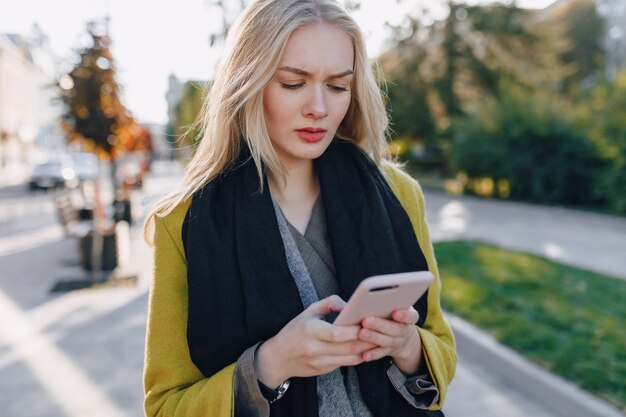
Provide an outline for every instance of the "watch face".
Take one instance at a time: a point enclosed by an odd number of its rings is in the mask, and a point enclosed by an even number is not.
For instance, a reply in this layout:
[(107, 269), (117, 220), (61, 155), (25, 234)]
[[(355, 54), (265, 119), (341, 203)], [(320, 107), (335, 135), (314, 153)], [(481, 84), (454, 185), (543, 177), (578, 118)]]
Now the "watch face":
[(280, 395), (283, 395), (287, 390), (290, 384), (290, 380), (286, 380), (278, 387), (278, 391)]

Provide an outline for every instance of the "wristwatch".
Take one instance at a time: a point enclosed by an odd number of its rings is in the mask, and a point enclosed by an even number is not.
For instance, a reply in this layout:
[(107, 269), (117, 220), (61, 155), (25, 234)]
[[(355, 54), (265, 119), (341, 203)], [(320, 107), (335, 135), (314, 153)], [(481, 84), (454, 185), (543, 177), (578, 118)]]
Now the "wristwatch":
[(276, 390), (270, 388), (264, 385), (262, 382), (258, 381), (259, 386), (263, 395), (267, 401), (271, 404), (277, 401), (282, 398), (285, 393), (290, 385), (290, 381), (291, 380), (287, 379), (279, 385)]

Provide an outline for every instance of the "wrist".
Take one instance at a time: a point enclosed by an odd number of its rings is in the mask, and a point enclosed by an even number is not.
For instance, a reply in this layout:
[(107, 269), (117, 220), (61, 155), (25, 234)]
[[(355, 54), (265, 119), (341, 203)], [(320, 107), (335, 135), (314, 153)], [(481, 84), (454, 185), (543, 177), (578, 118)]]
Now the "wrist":
[(262, 382), (259, 381), (258, 384), (262, 394), (268, 402), (271, 404), (279, 400), (283, 397), (290, 385), (290, 380), (288, 379), (281, 383), (278, 388), (274, 390), (265, 386)]
[(416, 338), (411, 340), (403, 350), (398, 353), (399, 354), (391, 357), (394, 363), (404, 374), (409, 375), (415, 374), (418, 370), (422, 361), (422, 349), (420, 337), (418, 335)]
[(269, 341), (262, 342), (256, 350), (254, 364), (255, 372), (259, 381), (267, 387), (273, 390), (279, 387), (288, 377), (288, 375), (284, 375), (280, 368), (281, 361), (275, 360), (281, 356), (276, 354), (273, 349), (272, 339), (267, 340)]

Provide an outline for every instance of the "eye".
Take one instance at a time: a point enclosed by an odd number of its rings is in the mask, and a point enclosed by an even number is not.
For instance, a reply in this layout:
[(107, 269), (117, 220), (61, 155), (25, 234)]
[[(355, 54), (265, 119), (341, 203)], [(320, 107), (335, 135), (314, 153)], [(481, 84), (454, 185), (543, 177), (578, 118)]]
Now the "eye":
[(280, 83), (283, 88), (290, 90), (295, 90), (303, 86), (305, 84), (303, 83), (290, 84), (288, 83)]
[(344, 92), (348, 91), (348, 89), (344, 87), (333, 85), (328, 85), (328, 86), (332, 91), (337, 92)]

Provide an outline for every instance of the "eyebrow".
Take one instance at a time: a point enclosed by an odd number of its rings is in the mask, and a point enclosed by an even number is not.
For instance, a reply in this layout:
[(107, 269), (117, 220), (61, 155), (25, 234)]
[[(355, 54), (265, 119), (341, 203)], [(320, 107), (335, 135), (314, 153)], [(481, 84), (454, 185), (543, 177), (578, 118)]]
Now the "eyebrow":
[[(299, 75), (308, 76), (312, 75), (312, 74), (304, 70), (297, 68), (286, 66), (278, 68), (278, 70), (280, 70), (290, 72)], [(341, 78), (350, 75), (351, 75), (355, 72), (352, 70), (348, 70), (343, 72), (329, 76), (328, 78)]]

